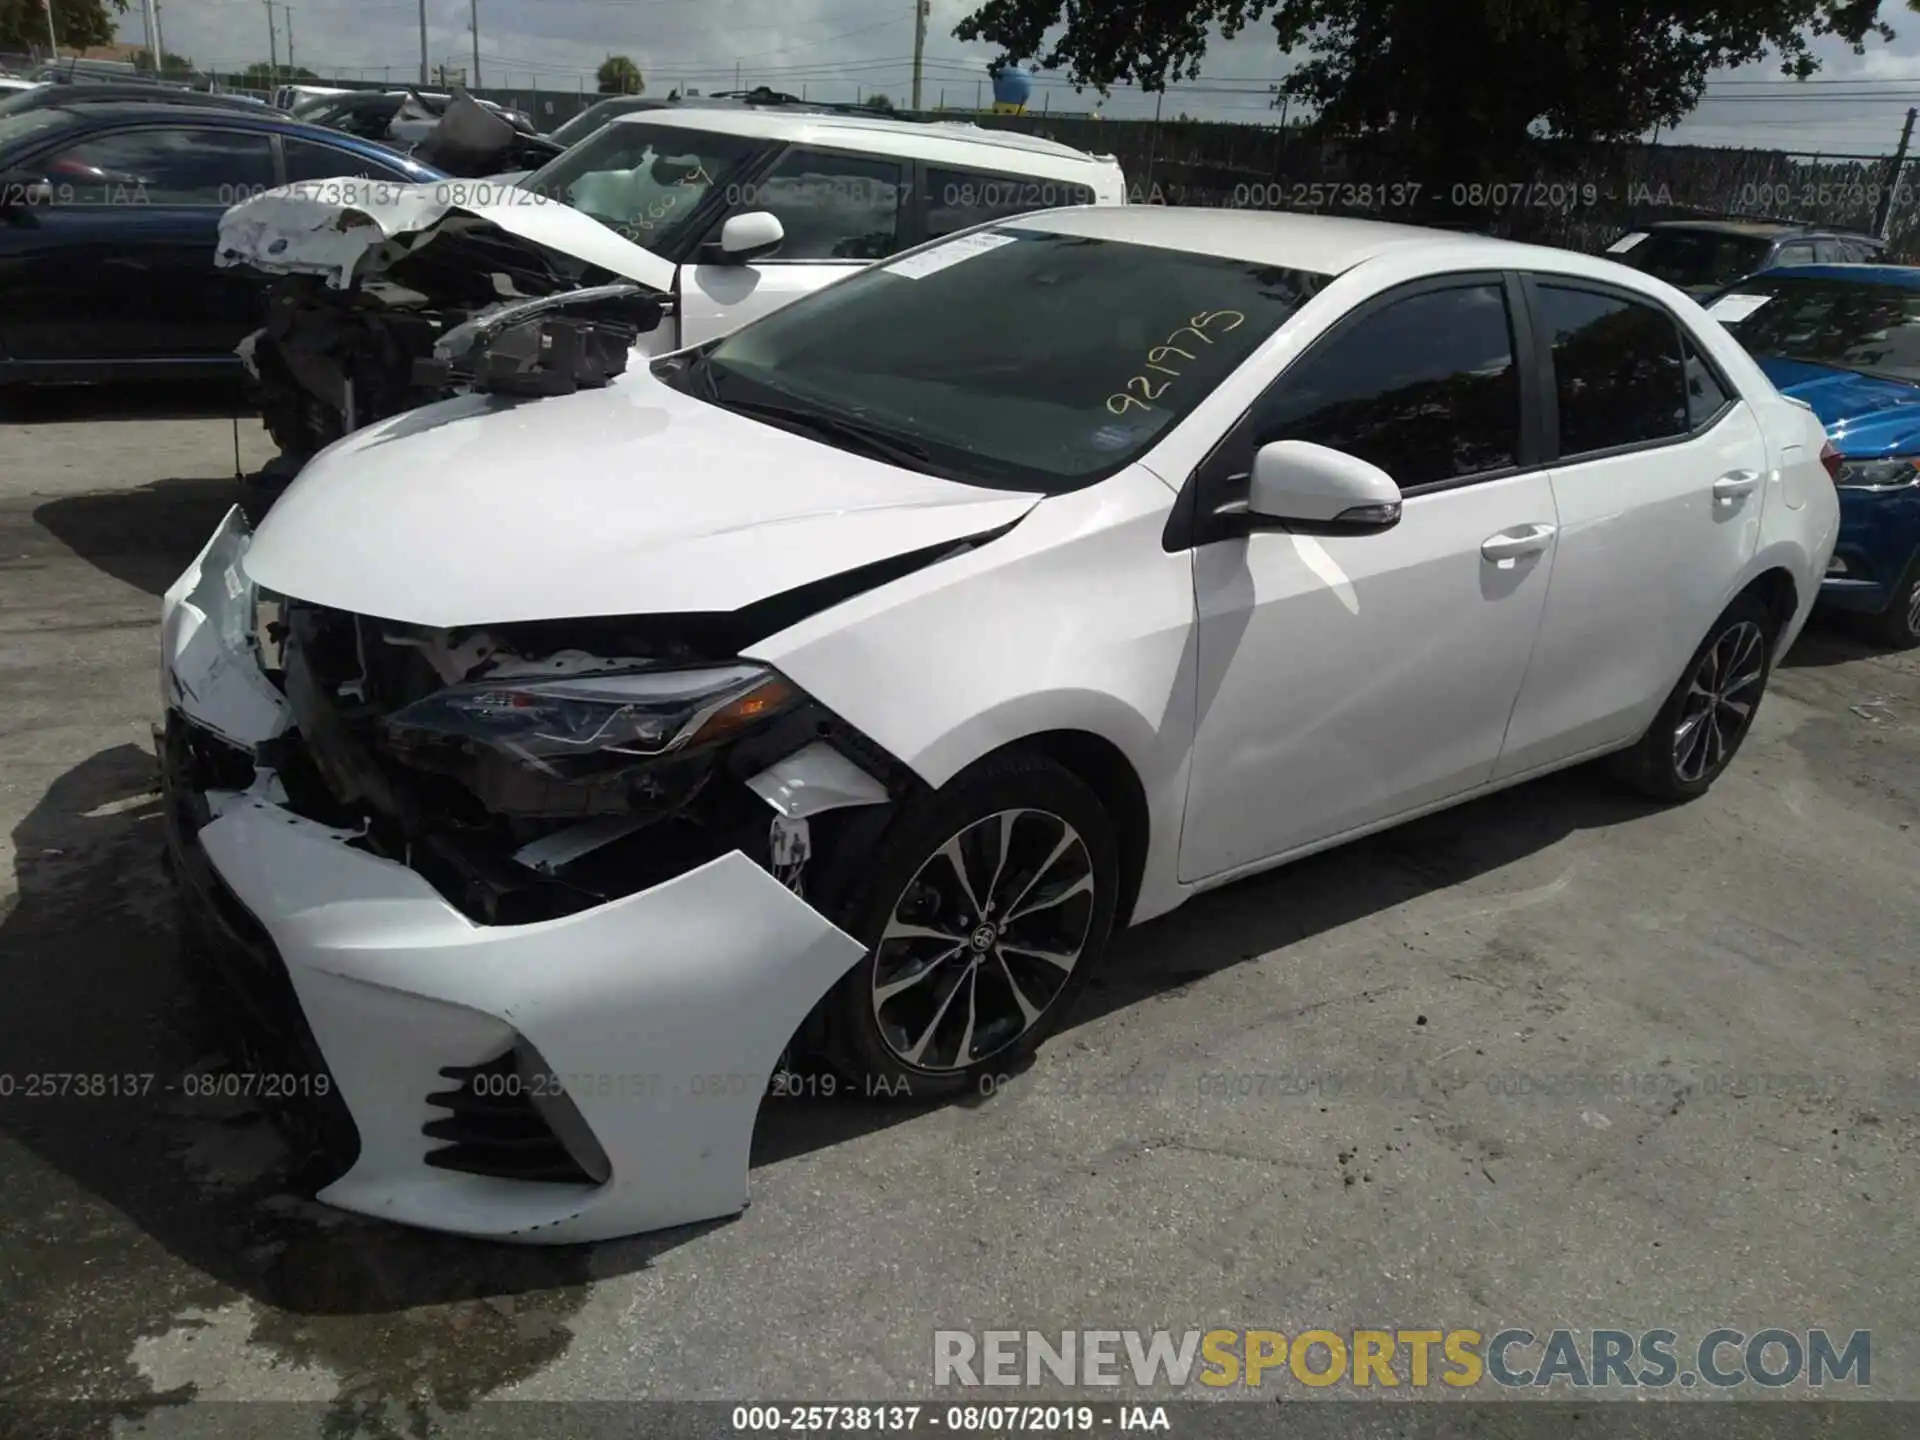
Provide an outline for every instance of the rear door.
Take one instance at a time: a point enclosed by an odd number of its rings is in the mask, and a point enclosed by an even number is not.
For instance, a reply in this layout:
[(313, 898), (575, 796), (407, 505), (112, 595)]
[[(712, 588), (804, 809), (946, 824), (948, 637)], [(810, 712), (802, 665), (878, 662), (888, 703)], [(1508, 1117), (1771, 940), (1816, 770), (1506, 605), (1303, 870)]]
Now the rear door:
[(0, 332), (10, 356), (26, 362), (232, 361), (231, 348), (252, 324), (258, 282), (213, 265), (220, 216), (230, 205), (277, 183), (270, 133), (194, 122), (99, 130), (56, 144), (27, 163), (54, 184), (54, 203), (13, 212), (6, 223), (15, 228), (0, 307)]
[[(795, 146), (756, 179), (730, 186), (729, 209), (711, 227), (680, 276), (681, 345), (692, 345), (716, 337), (905, 247), (909, 166), (898, 158)], [(771, 255), (744, 264), (724, 261), (718, 243), (726, 217), (762, 210), (781, 220), (786, 239)]]
[(1560, 526), (1554, 568), (1539, 636), (1495, 775), (1503, 779), (1642, 734), (1729, 595), (1756, 548), (1769, 456), (1763, 432), (1755, 416), (1672, 314), (1644, 295), (1586, 280), (1534, 274), (1523, 281), (1544, 376), (1552, 489)]

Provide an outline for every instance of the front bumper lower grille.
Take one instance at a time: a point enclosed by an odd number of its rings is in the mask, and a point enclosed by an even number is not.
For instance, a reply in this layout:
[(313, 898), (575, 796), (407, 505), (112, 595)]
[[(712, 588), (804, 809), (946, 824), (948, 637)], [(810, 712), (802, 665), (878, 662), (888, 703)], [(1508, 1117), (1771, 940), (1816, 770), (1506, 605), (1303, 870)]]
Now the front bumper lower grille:
[[(446, 1143), (425, 1155), (426, 1163), (437, 1168), (513, 1180), (593, 1185), (608, 1177), (606, 1161), (554, 1077), (517, 1047), (482, 1065), (442, 1068), (439, 1073), (455, 1084), (452, 1089), (427, 1095), (427, 1104), (448, 1113), (423, 1124), (425, 1137)], [(549, 1117), (559, 1120), (575, 1137), (572, 1149), (557, 1131)]]

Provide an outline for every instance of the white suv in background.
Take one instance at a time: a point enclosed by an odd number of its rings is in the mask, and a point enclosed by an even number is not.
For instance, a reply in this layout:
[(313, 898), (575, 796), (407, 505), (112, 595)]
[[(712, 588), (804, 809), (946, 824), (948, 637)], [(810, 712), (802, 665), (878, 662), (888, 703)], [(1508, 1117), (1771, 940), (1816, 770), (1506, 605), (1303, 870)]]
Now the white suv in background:
[(692, 106), (620, 117), (520, 183), (524, 187), (581, 210), (675, 267), (673, 313), (646, 345), (656, 354), (711, 339), (866, 265), (949, 233), (1023, 212), (1072, 205), (1126, 204), (1126, 180), (1117, 161), (1033, 136), (957, 123)]

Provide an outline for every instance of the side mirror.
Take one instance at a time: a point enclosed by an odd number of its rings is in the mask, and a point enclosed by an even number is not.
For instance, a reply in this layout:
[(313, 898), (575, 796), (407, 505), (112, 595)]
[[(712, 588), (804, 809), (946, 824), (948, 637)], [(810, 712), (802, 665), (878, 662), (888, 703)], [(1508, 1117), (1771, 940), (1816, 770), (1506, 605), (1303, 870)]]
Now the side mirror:
[(50, 181), (43, 175), (33, 172), (7, 172), (0, 175), (0, 209), (45, 205), (53, 202), (53, 190)]
[(775, 250), (784, 240), (784, 226), (774, 214), (762, 211), (735, 215), (725, 220), (719, 239), (719, 249), (725, 262), (743, 264)]
[(1356, 534), (1389, 529), (1400, 521), (1403, 497), (1397, 483), (1382, 469), (1357, 457), (1309, 442), (1288, 440), (1269, 443), (1256, 452), (1246, 503), (1227, 509), (1227, 515), (1243, 515), (1246, 528), (1281, 527), (1303, 533)]

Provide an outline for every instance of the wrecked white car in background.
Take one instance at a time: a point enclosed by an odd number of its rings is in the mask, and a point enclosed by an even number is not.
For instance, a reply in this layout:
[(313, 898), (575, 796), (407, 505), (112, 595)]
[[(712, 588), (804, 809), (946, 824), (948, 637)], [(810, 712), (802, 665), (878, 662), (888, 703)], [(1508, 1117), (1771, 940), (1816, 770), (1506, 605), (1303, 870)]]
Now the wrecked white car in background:
[[(1329, 217), (1133, 207), (1047, 211), (935, 241), (717, 340), (551, 398), (471, 393), (366, 427), (321, 454), (249, 536), (236, 509), (162, 604), (163, 770), (170, 849), (217, 993), (233, 998), (236, 1059), (299, 1113), (321, 1200), (401, 1222), (520, 1241), (585, 1241), (738, 1212), (756, 1118), (783, 1052), (821, 1055), (855, 1094), (931, 1098), (992, 1089), (1058, 1027), (1117, 926), (1153, 918), (1199, 891), (1406, 818), (1613, 751), (1637, 786), (1669, 800), (1703, 794), (1739, 751), (1771, 668), (1810, 613), (1839, 523), (1817, 418), (1778, 394), (1734, 339), (1672, 288), (1595, 257)], [(1601, 360), (1619, 364), (1611, 306), (1635, 306), (1648, 413), (1698, 427), (1596, 459), (1553, 423), (1554, 376), (1521, 385), (1516, 353), (1557, 364), (1549, 302), (1597, 288)], [(1683, 341), (1714, 380), (1715, 412), (1688, 411)], [(1546, 604), (1564, 573), (1581, 604)]]
[[(649, 287), (665, 302), (661, 321), (637, 340), (650, 356), (709, 340), (887, 256), (1000, 215), (1071, 205), (1125, 203), (1125, 180), (1116, 162), (1035, 137), (968, 126), (834, 114), (776, 105), (657, 109), (618, 118), (520, 182), (360, 188), (331, 182), (307, 189), (296, 206), (276, 191), (236, 206), (223, 220), (218, 261), (286, 278), (272, 290), (265, 327), (245, 352), (266, 420), (291, 472), (342, 433), (448, 393), (434, 354), (439, 338), (489, 304), (625, 280)], [(541, 198), (565, 203), (584, 223), (559, 222)], [(354, 242), (361, 231), (390, 243), (375, 251)], [(483, 237), (497, 231), (513, 237), (505, 251)]]

